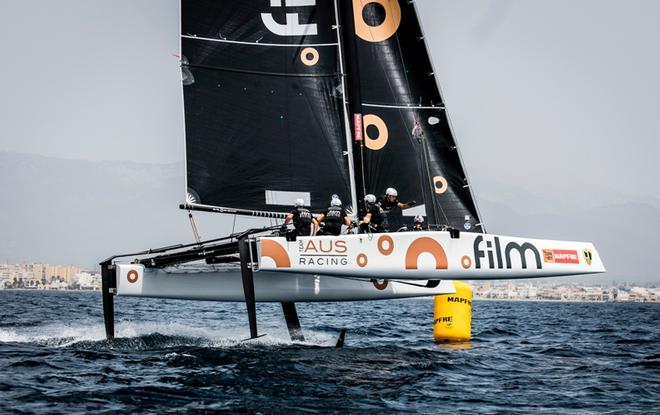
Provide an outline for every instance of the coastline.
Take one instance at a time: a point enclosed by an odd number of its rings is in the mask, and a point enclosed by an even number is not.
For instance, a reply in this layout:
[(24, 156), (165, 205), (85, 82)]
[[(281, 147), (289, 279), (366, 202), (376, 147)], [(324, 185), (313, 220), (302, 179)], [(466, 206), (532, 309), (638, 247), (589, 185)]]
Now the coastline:
[[(660, 301), (647, 300), (647, 301), (628, 300), (606, 301), (599, 301), (583, 299), (542, 299), (518, 298), (492, 298), (478, 297), (474, 296), (472, 300), (479, 302), (531, 302), (554, 303), (579, 303), (602, 304), (611, 304), (615, 303), (620, 304), (660, 304)], [(37, 289), (15, 288), (6, 288), (0, 289), (0, 293), (5, 292), (41, 292), (64, 293), (96, 293), (100, 294), (100, 289)], [(401, 299), (404, 301), (409, 300), (433, 300), (435, 296), (428, 296), (424, 297), (417, 297), (405, 299)]]

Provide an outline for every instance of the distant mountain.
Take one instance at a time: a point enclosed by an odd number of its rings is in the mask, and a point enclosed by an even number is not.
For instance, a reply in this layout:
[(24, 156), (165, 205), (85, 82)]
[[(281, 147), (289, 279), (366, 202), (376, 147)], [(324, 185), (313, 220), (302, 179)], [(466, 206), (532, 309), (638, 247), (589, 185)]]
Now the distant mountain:
[[(89, 268), (111, 254), (193, 240), (187, 216), (177, 208), (184, 196), (183, 164), (147, 164), (128, 162), (69, 160), (26, 154), (0, 152), (0, 201), (3, 213), (0, 217), (0, 261), (40, 261), (52, 263), (71, 263)], [(227, 219), (210, 218), (219, 233), (225, 231)], [(209, 218), (202, 218), (201, 223), (207, 223)], [(201, 232), (208, 229), (201, 226)]]
[[(177, 209), (184, 196), (183, 164), (148, 164), (128, 162), (69, 160), (26, 154), (0, 152), (0, 202), (3, 213), (0, 218), (0, 261), (40, 261), (54, 263), (68, 263), (90, 267), (111, 254), (138, 250), (193, 240), (186, 213)], [(656, 238), (660, 229), (660, 211), (657, 206), (633, 201), (576, 207), (575, 199), (553, 200), (543, 193), (520, 189), (491, 181), (477, 197), (489, 232), (508, 235), (550, 239), (589, 241), (596, 243), (608, 270), (608, 275), (594, 277), (601, 280), (659, 281), (660, 276), (655, 265), (655, 257), (660, 248)], [(216, 237), (232, 230), (233, 218), (214, 214), (195, 214), (203, 237)], [(238, 218), (237, 229), (256, 224), (252, 218)]]
[[(555, 172), (548, 172), (540, 168), (536, 171), (527, 172), (523, 178), (518, 178), (510, 172), (503, 172), (497, 175), (484, 175), (474, 178), (474, 187), (478, 201), (490, 201), (513, 208), (523, 212), (535, 212), (539, 214), (565, 214), (593, 209), (597, 211), (607, 206), (631, 204), (640, 205), (648, 205), (660, 210), (660, 200), (657, 195), (652, 192), (643, 195), (637, 194), (629, 194), (626, 190), (604, 185), (591, 177), (571, 177), (570, 183), (564, 179), (551, 179)], [(537, 183), (532, 188), (529, 183)], [(536, 179), (530, 181), (530, 177)]]

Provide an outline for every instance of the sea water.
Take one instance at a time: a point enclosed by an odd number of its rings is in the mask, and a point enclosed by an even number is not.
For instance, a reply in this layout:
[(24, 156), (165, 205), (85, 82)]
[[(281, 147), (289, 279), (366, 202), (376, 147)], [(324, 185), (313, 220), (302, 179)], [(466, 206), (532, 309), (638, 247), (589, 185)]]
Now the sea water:
[[(100, 293), (72, 292), (0, 291), (0, 413), (73, 413), (106, 411), (126, 413), (209, 412), (246, 413), (317, 413), (338, 412), (379, 413), (403, 412), (436, 414), (442, 412), (511, 413), (660, 413), (660, 304), (512, 302), (473, 302), (473, 338), (468, 344), (436, 345), (432, 340), (433, 304), (431, 300), (298, 304), (298, 311), (307, 341), (290, 342), (279, 303), (258, 305), (259, 331), (267, 335), (255, 341), (241, 342), (248, 334), (245, 304), (121, 298), (116, 299), (117, 337), (112, 343), (105, 341)], [(341, 350), (333, 347), (340, 329), (347, 328), (346, 345)]]

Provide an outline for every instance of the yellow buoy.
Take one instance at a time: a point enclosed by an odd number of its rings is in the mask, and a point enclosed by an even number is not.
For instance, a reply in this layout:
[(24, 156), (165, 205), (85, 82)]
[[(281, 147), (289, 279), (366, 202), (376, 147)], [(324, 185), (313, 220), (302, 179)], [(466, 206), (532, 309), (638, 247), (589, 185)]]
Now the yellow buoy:
[(471, 316), (472, 290), (469, 285), (459, 281), (453, 281), (456, 293), (436, 296), (434, 303), (434, 338), (436, 342), (454, 341), (458, 342), (469, 341), (471, 334)]

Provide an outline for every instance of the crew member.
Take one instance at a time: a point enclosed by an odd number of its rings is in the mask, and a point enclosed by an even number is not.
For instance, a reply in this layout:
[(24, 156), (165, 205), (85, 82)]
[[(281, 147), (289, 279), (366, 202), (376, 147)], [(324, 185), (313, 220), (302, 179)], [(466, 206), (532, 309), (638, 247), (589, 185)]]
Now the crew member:
[(414, 218), (413, 231), (422, 231), (424, 230), (423, 226), (424, 220), (423, 216), (419, 215), (416, 215)]
[(337, 196), (333, 196), (329, 207), (324, 214), (321, 214), (317, 219), (318, 222), (323, 224), (321, 235), (332, 235), (337, 236), (341, 234), (342, 225), (350, 226), (351, 222), (342, 207), (342, 202)]
[(303, 199), (298, 198), (295, 202), (294, 210), (289, 213), (286, 218), (283, 225), (283, 229), (286, 229), (286, 225), (291, 222), (293, 222), (295, 234), (299, 236), (310, 236), (312, 229), (312, 224), (314, 228), (314, 234), (316, 234), (318, 227), (318, 223), (309, 210), (305, 208)]
[(388, 228), (387, 224), (386, 217), (381, 206), (377, 203), (376, 198), (373, 194), (367, 194), (364, 199), (366, 203), (366, 213), (363, 219), (359, 224), (361, 233), (365, 233), (369, 232), (376, 233), (387, 232)]
[(385, 195), (380, 198), (378, 202), (383, 210), (386, 214), (390, 212), (394, 207), (398, 207), (400, 209), (406, 209), (416, 205), (418, 203), (414, 200), (410, 201), (406, 203), (399, 202), (398, 197), (398, 193), (396, 189), (390, 187), (386, 191)]

